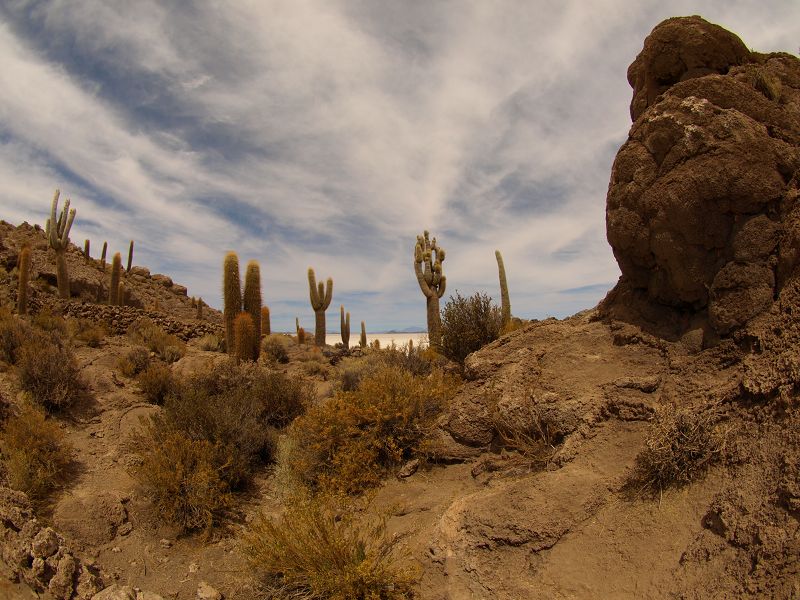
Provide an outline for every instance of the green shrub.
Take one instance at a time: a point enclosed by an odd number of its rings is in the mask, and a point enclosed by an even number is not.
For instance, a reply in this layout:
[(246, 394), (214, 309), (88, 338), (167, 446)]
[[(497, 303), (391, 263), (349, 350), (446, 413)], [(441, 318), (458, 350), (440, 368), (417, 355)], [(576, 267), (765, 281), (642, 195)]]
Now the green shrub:
[(154, 362), (137, 375), (136, 380), (146, 400), (151, 403), (160, 405), (163, 404), (167, 396), (175, 391), (175, 380), (171, 370), (168, 366), (161, 362)]
[(229, 449), (202, 439), (193, 440), (179, 432), (166, 430), (150, 425), (140, 443), (141, 464), (133, 469), (133, 475), (142, 484), (161, 518), (186, 530), (202, 529), (208, 534), (213, 526), (233, 503), (229, 485), (220, 474), (219, 467), (233, 458)]
[(454, 297), (452, 295), (441, 311), (442, 330), (442, 353), (448, 358), (462, 365), (466, 356), (498, 338), (501, 330), (501, 314), (499, 309), (486, 294), (477, 293), (468, 298), (463, 298), (457, 291)]
[(47, 410), (59, 410), (67, 407), (86, 395), (87, 389), (80, 376), (80, 370), (71, 350), (56, 333), (31, 332), (20, 347), (17, 354), (17, 369), (21, 389), (30, 393), (33, 399)]
[(117, 361), (117, 368), (125, 377), (133, 377), (137, 375), (149, 366), (151, 358), (150, 350), (142, 346), (136, 346), (128, 351), (126, 354)]
[(276, 334), (272, 335), (266, 336), (262, 342), (262, 351), (267, 357), (271, 361), (284, 364), (289, 362), (289, 357), (287, 347), (287, 341), (284, 336)]
[(357, 525), (350, 514), (337, 512), (318, 499), (292, 502), (280, 521), (263, 515), (254, 521), (243, 537), (244, 551), (257, 577), (263, 581), (271, 597), (309, 599), (362, 600), (396, 600), (413, 598), (411, 573), (392, 568), (392, 561), (399, 538), (388, 538), (383, 521), (373, 525)]
[(457, 382), (436, 370), (427, 378), (415, 377), (403, 369), (384, 366), (362, 379), (357, 391), (339, 392), (327, 401), (309, 409), (307, 413), (294, 421), (289, 429), (292, 450), (282, 468), (287, 469), (311, 489), (338, 493), (357, 494), (377, 484), (391, 468), (422, 452), (419, 445), (435, 425), (435, 421), (455, 391)]
[(10, 487), (24, 492), (37, 501), (45, 499), (61, 482), (71, 462), (71, 447), (65, 442), (63, 433), (57, 423), (47, 419), (42, 410), (26, 404), (18, 413), (8, 418), (0, 432), (0, 452)]

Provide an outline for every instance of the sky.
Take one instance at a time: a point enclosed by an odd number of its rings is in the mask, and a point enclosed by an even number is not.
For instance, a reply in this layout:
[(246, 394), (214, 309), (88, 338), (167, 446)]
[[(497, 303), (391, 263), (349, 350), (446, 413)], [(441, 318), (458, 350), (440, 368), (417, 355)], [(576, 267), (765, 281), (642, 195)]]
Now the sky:
[(620, 275), (605, 236), (605, 199), (612, 162), (630, 127), (627, 69), (650, 31), (665, 17), (698, 14), (737, 33), (751, 50), (800, 52), (800, 5), (799, 1), (441, 0), (270, 0), (256, 1), (0, 0), (0, 219), (44, 225), (56, 187), (78, 212), (69, 237), (80, 246), (90, 238), (94, 256), (107, 239), (110, 255), (135, 240), (134, 263), (168, 275), (213, 306), (220, 308), (224, 252), (237, 251), (242, 267), (251, 259), (260, 263), (263, 299), (270, 306), (273, 330), (293, 330), (295, 316), (309, 330), (314, 320), (308, 297), (307, 269), (313, 266), (318, 280), (335, 280), (328, 328), (335, 328), (340, 303), (371, 332), (425, 325), (425, 301), (412, 270), (415, 239), (426, 228), (446, 250), (447, 294), (485, 292), (500, 302), (495, 248), (503, 253), (514, 316), (526, 318), (564, 317), (598, 304)]

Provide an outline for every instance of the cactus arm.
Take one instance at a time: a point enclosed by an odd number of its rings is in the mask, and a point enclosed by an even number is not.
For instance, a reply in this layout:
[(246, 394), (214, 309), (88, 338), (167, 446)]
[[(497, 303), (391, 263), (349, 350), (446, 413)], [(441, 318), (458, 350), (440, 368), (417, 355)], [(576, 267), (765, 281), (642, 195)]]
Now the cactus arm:
[(423, 294), (428, 298), (432, 293), (432, 292), (425, 278), (422, 265), (423, 261), (423, 253), (418, 240), (418, 242), (415, 248), (415, 253), (414, 268), (418, 283)]
[(313, 268), (308, 268), (308, 278), (310, 294), (310, 300), (312, 307), (315, 311), (318, 310), (318, 306), (320, 303), (319, 295), (317, 289), (317, 285)]
[(326, 282), (326, 286), (323, 305), (323, 309), (327, 309), (330, 304), (332, 299), (333, 285), (333, 280), (329, 277)]
[[(62, 249), (67, 249), (69, 242), (69, 233), (75, 217), (76, 213), (76, 209), (71, 209), (61, 236), (60, 243)], [(66, 203), (69, 204), (69, 198)]]
[(442, 275), (441, 278), (438, 288), (438, 293), (437, 291), (438, 298), (442, 298), (445, 292), (446, 286), (446, 276)]

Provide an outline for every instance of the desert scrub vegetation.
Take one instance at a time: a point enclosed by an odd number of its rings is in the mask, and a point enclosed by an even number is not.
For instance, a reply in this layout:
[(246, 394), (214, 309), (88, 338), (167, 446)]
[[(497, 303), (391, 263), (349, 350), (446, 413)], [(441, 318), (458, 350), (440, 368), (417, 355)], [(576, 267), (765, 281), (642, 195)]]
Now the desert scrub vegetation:
[(129, 327), (127, 334), (134, 343), (143, 346), (167, 362), (175, 362), (184, 356), (186, 352), (185, 344), (175, 336), (167, 333), (151, 320), (143, 317)]
[(285, 336), (278, 334), (273, 334), (265, 337), (261, 343), (261, 349), (267, 360), (278, 363), (284, 364), (289, 362), (289, 357), (287, 348), (289, 341)]
[(257, 518), (243, 535), (242, 547), (254, 572), (263, 584), (269, 597), (276, 598), (352, 600), (394, 600), (413, 598), (413, 576), (409, 571), (395, 568), (392, 563), (395, 556), (399, 539), (387, 536), (384, 521), (357, 525), (351, 513), (336, 510), (333, 505), (320, 498), (304, 498), (290, 503), (281, 519), (273, 519), (263, 515)]
[(95, 348), (99, 347), (107, 334), (107, 330), (103, 325), (97, 324), (88, 319), (81, 318), (69, 319), (67, 322), (69, 334), (73, 340), (81, 342), (90, 347)]
[(213, 334), (207, 334), (200, 338), (198, 345), (201, 350), (216, 352), (225, 352), (225, 346), (224, 339), (217, 335)]
[(628, 489), (657, 493), (666, 488), (688, 484), (704, 473), (708, 467), (722, 458), (733, 430), (722, 423), (720, 412), (713, 408), (697, 410), (686, 408), (664, 407), (657, 412), (644, 447), (636, 457), (634, 469), (628, 481)]
[(131, 378), (136, 376), (147, 368), (150, 364), (151, 358), (151, 354), (149, 350), (143, 346), (135, 346), (129, 350), (126, 354), (117, 360), (117, 368), (122, 375)]
[(80, 375), (80, 369), (70, 348), (58, 334), (32, 330), (17, 351), (16, 369), (21, 390), (29, 393), (34, 401), (49, 411), (56, 411), (66, 408), (87, 394), (87, 388)]
[(410, 458), (424, 454), (423, 440), (435, 425), (435, 421), (456, 391), (457, 381), (436, 370), (425, 378), (415, 376), (403, 369), (385, 366), (363, 378), (355, 391), (340, 391), (323, 403), (314, 406), (294, 421), (288, 431), (287, 451), (280, 464), (287, 481), (296, 481), (314, 491), (349, 494), (358, 494), (375, 485), (393, 468)]
[(17, 360), (17, 354), (23, 342), (29, 334), (31, 329), (27, 323), (10, 312), (7, 307), (0, 307), (0, 361), (10, 364), (15, 364)]
[(136, 380), (143, 395), (148, 402), (159, 405), (163, 404), (167, 396), (174, 392), (176, 383), (170, 367), (161, 361), (157, 361), (150, 364), (136, 376)]
[(413, 375), (423, 377), (428, 376), (437, 366), (441, 366), (441, 356), (430, 350), (411, 345), (401, 346), (391, 345), (382, 350), (371, 350), (360, 356), (347, 357), (341, 360), (337, 366), (336, 380), (336, 388), (342, 391), (353, 391), (357, 389), (362, 379), (384, 367), (389, 367), (403, 370)]
[(498, 338), (501, 330), (501, 313), (499, 308), (492, 303), (491, 297), (482, 293), (475, 293), (472, 297), (464, 298), (456, 291), (455, 295), (450, 297), (441, 312), (442, 352), (446, 357), (461, 364), (468, 355)]
[(8, 483), (11, 488), (27, 493), (33, 501), (43, 501), (62, 482), (71, 462), (71, 446), (64, 440), (64, 435), (57, 423), (48, 419), (42, 409), (25, 403), (16, 413), (7, 418), (0, 433), (0, 454)]
[[(134, 445), (143, 462), (132, 472), (154, 501), (166, 519), (187, 529), (208, 528), (215, 523), (228, 503), (228, 495), (244, 488), (257, 467), (272, 460), (275, 444), (276, 430), (285, 426), (305, 409), (312, 396), (311, 388), (302, 381), (290, 379), (279, 373), (269, 372), (255, 363), (230, 360), (216, 365), (207, 372), (174, 381), (172, 390), (166, 394), (163, 407), (135, 437)], [(214, 494), (203, 492), (202, 485), (213, 487)]]

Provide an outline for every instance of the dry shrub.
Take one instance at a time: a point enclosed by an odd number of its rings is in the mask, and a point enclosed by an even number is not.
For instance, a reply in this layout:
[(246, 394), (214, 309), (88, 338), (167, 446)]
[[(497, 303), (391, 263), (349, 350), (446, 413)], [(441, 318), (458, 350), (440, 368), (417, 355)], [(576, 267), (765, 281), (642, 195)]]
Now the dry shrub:
[[(170, 521), (188, 528), (207, 527), (219, 510), (206, 504), (212, 500), (197, 490), (190, 499), (170, 498), (177, 488), (196, 484), (189, 469), (175, 457), (159, 457), (174, 450), (197, 469), (213, 471), (217, 479), (209, 479), (210, 475), (202, 475), (223, 496), (245, 487), (258, 464), (271, 460), (275, 444), (275, 428), (283, 426), (303, 410), (310, 397), (310, 389), (302, 382), (290, 380), (281, 374), (267, 372), (256, 364), (226, 361), (207, 372), (176, 383), (173, 392), (167, 395), (162, 412), (152, 416), (147, 428), (136, 437), (137, 450), (144, 462), (133, 473), (159, 504), (173, 503), (164, 514)], [(198, 513), (203, 515), (202, 525), (198, 525)], [(197, 504), (207, 507), (198, 512)], [(220, 507), (229, 503), (227, 498)]]
[(287, 347), (288, 342), (283, 335), (274, 334), (265, 337), (261, 345), (262, 352), (270, 361), (284, 364), (289, 362), (289, 357)]
[(193, 440), (179, 432), (164, 430), (151, 424), (147, 429), (147, 443), (141, 445), (140, 454), (143, 462), (133, 470), (134, 477), (144, 485), (161, 518), (186, 530), (203, 529), (207, 534), (233, 502), (229, 486), (217, 469), (229, 459), (228, 450), (206, 440)]
[(105, 327), (85, 318), (79, 318), (68, 320), (68, 328), (73, 339), (80, 341), (90, 347), (95, 348), (99, 347), (101, 343), (107, 334), (107, 331)]
[(731, 430), (720, 423), (721, 416), (718, 410), (712, 409), (695, 410), (670, 407), (658, 411), (649, 434), (645, 441), (645, 448), (637, 454), (634, 471), (628, 482), (629, 488), (654, 492), (659, 492), (667, 487), (684, 485), (694, 480), (723, 455)]
[(31, 322), (35, 327), (47, 332), (54, 332), (64, 336), (68, 334), (68, 326), (66, 321), (62, 317), (55, 315), (50, 310), (44, 310), (32, 317)]
[(485, 345), (497, 339), (500, 335), (501, 317), (500, 309), (492, 304), (492, 300), (487, 294), (477, 293), (468, 298), (463, 298), (457, 291), (455, 296), (451, 296), (441, 311), (442, 331), (442, 352), (448, 358), (461, 364), (469, 354), (478, 350)]
[(24, 405), (18, 413), (8, 418), (0, 434), (0, 451), (10, 487), (25, 492), (34, 500), (42, 500), (60, 484), (71, 462), (71, 447), (65, 442), (63, 433), (57, 423), (47, 419), (43, 411), (30, 405)]
[(117, 367), (121, 374), (127, 377), (134, 377), (144, 370), (149, 366), (151, 358), (150, 351), (146, 348), (142, 346), (136, 346), (128, 351), (126, 354), (117, 361)]
[(386, 367), (404, 370), (413, 375), (424, 377), (429, 375), (436, 366), (442, 363), (426, 349), (421, 349), (412, 345), (402, 346), (391, 345), (383, 350), (374, 350), (361, 356), (344, 358), (338, 365), (337, 374), (337, 389), (344, 391), (353, 391), (357, 389), (361, 381), (365, 377), (374, 373), (381, 368)]
[(198, 344), (200, 349), (206, 351), (221, 352), (225, 352), (224, 341), (223, 337), (213, 334), (208, 334), (201, 337)]
[(257, 576), (262, 580), (270, 597), (277, 598), (354, 600), (395, 600), (413, 598), (413, 579), (410, 573), (392, 568), (392, 560), (400, 538), (387, 536), (384, 521), (358, 526), (348, 512), (340, 513), (318, 498), (293, 501), (280, 521), (262, 515), (254, 521), (243, 537), (243, 549)]
[(10, 364), (15, 364), (17, 360), (17, 354), (24, 340), (29, 336), (30, 328), (24, 321), (10, 313), (7, 309), (0, 310), (0, 360)]
[(559, 432), (554, 432), (551, 426), (543, 420), (538, 409), (534, 406), (530, 406), (525, 409), (526, 414), (518, 415), (521, 419), (514, 420), (501, 414), (496, 408), (492, 415), (492, 422), (498, 437), (499, 444), (504, 451), (512, 451), (514, 455), (504, 454), (503, 459), (507, 468), (523, 467), (529, 470), (544, 468), (553, 456), (560, 437)]
[(18, 349), (17, 370), (22, 390), (29, 392), (33, 399), (47, 410), (59, 410), (67, 407), (86, 395), (87, 388), (80, 376), (80, 370), (71, 350), (56, 333), (32, 332)]
[(163, 359), (168, 362), (175, 362), (185, 355), (185, 344), (175, 336), (167, 333), (151, 320), (146, 318), (142, 318), (137, 321), (128, 328), (127, 334), (135, 343), (143, 346)]
[(167, 365), (159, 361), (151, 364), (137, 375), (136, 380), (146, 400), (151, 403), (160, 405), (163, 404), (167, 396), (175, 390), (175, 380), (171, 370)]
[(338, 493), (357, 494), (379, 483), (388, 470), (420, 452), (420, 444), (455, 391), (455, 381), (436, 370), (427, 378), (416, 377), (402, 369), (384, 366), (362, 380), (357, 390), (349, 392), (339, 392), (325, 403), (313, 407), (293, 423), (289, 430), (292, 450), (283, 466), (313, 490), (324, 490)]

